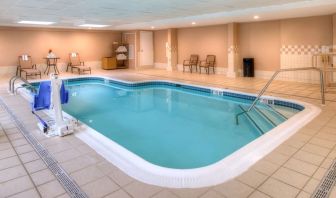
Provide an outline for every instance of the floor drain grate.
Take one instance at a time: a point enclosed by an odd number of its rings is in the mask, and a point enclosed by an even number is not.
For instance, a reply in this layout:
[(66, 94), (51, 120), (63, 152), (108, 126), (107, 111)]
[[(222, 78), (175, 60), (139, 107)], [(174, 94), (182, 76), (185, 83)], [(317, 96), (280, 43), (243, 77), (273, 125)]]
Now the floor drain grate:
[(20, 131), (38, 154), (47, 166), (51, 172), (55, 175), (58, 180), (63, 186), (64, 188), (71, 197), (76, 198), (87, 198), (87, 196), (65, 171), (58, 163), (53, 157), (38, 141), (23, 125), (21, 122), (8, 107), (0, 98), (0, 104), (10, 115), (15, 122)]
[(312, 196), (312, 198), (327, 198), (329, 195), (336, 182), (336, 160), (334, 160), (329, 169), (322, 180), (318, 187), (316, 189)]

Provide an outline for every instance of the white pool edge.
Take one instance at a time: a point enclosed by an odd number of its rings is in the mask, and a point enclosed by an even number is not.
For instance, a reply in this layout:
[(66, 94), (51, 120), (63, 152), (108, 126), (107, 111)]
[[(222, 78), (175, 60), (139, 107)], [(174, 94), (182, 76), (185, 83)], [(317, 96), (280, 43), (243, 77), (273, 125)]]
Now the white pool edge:
[[(268, 154), (317, 116), (322, 111), (317, 107), (308, 103), (270, 96), (266, 96), (263, 98), (270, 98), (295, 103), (304, 106), (305, 109), (265, 134), (246, 145), (225, 158), (211, 165), (205, 167), (193, 169), (174, 169), (157, 166), (145, 160), (84, 124), (81, 125), (81, 130), (74, 135), (87, 144), (106, 159), (130, 176), (145, 183), (164, 187), (177, 188), (196, 188), (216, 185), (222, 183), (240, 175), (262, 158)], [(247, 95), (254, 96), (256, 95), (227, 89), (223, 89), (182, 83), (174, 81), (158, 80), (148, 80), (144, 81), (130, 82), (104, 76), (83, 76), (78, 78), (97, 77), (128, 83), (153, 82), (168, 82), (199, 87), (208, 88), (212, 90), (222, 91)]]

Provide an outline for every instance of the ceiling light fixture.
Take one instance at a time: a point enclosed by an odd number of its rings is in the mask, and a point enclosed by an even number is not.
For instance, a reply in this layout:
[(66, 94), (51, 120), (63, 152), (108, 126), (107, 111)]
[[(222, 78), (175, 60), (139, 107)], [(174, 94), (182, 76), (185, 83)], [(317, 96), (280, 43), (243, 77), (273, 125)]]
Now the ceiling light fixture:
[(56, 22), (41, 21), (27, 21), (23, 20), (18, 22), (19, 24), (23, 24), (38, 25), (50, 25), (55, 23)]
[(155, 29), (155, 27), (153, 26), (151, 26), (151, 29)]
[(256, 15), (252, 18), (257, 19), (261, 18), (257, 15)]
[(78, 26), (83, 27), (96, 28), (100, 28), (107, 27), (110, 25), (108, 25), (94, 24), (83, 24)]
[(193, 22), (190, 24), (195, 25), (196, 25), (196, 22)]

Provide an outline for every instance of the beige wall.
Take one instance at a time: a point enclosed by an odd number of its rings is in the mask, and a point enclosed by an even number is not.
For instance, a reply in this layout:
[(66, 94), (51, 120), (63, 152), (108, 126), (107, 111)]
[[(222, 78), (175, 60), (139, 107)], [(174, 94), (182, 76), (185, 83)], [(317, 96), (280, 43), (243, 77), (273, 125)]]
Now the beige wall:
[(336, 14), (334, 14), (333, 17), (333, 45), (335, 45), (334, 47), (336, 48)]
[(15, 66), (17, 63), (17, 58), (19, 54), (27, 53), (31, 55), (35, 63), (43, 63), (43, 57), (45, 57), (50, 47), (61, 59), (60, 62), (67, 62), (68, 53), (74, 51), (79, 52), (84, 61), (99, 61), (102, 57), (111, 55), (112, 51), (112, 43), (115, 41), (120, 42), (121, 38), (121, 32), (103, 31), (88, 31), (64, 30), (42, 29), (11, 28), (10, 28), (0, 28), (0, 66)]
[(167, 63), (166, 50), (166, 43), (168, 40), (168, 31), (166, 30), (157, 30), (159, 31), (154, 31), (154, 63)]
[(183, 60), (189, 59), (191, 54), (198, 54), (201, 60), (205, 59), (207, 54), (212, 54), (216, 55), (217, 61), (217, 67), (227, 67), (227, 25), (220, 25), (218, 26), (212, 26), (189, 28), (184, 28), (178, 29), (178, 63), (181, 64), (183, 63)]
[(268, 22), (244, 23), (240, 24), (239, 35), (239, 61), (241, 66), (243, 58), (253, 57), (255, 60), (255, 70), (261, 70), (270, 71), (275, 69), (280, 68), (280, 54), (279, 56), (280, 48), (280, 21), (272, 21)]
[(331, 45), (333, 37), (332, 32), (332, 16), (328, 15), (329, 16), (324, 16), (310, 17), (300, 18), (281, 20), (281, 43), (284, 45)]
[[(239, 24), (239, 44), (238, 48), (239, 52), (239, 62), (242, 67), (242, 57), (254, 57), (256, 69), (266, 71), (273, 71), (280, 68), (280, 50), (283, 45), (331, 45), (333, 41), (332, 24), (332, 16), (321, 16), (269, 21), (244, 23)], [(182, 64), (184, 60), (189, 58), (190, 54), (199, 54), (201, 59), (205, 59), (207, 54), (215, 54), (217, 57), (217, 66), (223, 67), (227, 67), (227, 61), (228, 38), (227, 25), (220, 25), (216, 26), (211, 26), (188, 28), (178, 28), (178, 63)], [(163, 45), (166, 41), (165, 31), (155, 31), (155, 38), (154, 42), (155, 48), (155, 62), (162, 62), (165, 58), (165, 50)]]

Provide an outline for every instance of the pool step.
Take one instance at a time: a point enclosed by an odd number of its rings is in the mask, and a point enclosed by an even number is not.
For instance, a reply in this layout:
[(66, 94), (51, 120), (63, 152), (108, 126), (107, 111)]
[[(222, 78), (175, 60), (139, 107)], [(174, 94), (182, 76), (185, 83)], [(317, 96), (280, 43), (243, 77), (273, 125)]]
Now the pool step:
[(272, 123), (274, 127), (282, 123), (288, 119), (283, 115), (271, 107), (267, 105), (268, 106), (263, 106), (259, 107), (255, 106), (255, 109), (262, 114), (263, 114), (264, 117)]
[[(250, 122), (258, 129), (261, 134), (263, 134), (268, 131), (274, 127), (273, 123), (268, 119), (261, 113), (257, 111), (257, 110), (253, 108), (254, 109), (252, 109), (246, 113), (245, 114), (245, 115)], [(242, 111), (247, 111), (247, 108), (244, 107), (240, 105), (239, 106)]]

